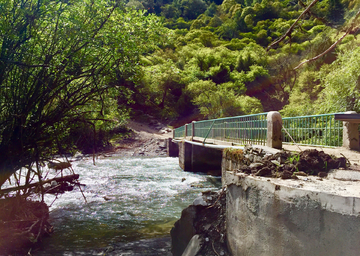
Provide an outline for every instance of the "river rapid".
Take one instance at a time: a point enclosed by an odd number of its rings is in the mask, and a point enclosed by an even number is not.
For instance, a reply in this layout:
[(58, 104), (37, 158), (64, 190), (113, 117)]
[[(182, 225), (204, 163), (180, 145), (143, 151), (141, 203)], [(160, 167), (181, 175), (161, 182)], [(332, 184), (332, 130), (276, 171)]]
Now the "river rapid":
[(181, 211), (194, 201), (204, 190), (217, 190), (221, 185), (220, 179), (208, 175), (184, 172), (180, 168), (178, 164), (178, 158), (161, 157), (147, 158), (126, 158), (113, 156), (108, 158), (98, 159), (95, 166), (91, 158), (73, 162), (74, 173), (80, 174), (80, 183), (86, 185), (82, 187), (83, 195), (78, 187), (70, 192), (60, 195), (56, 198), (52, 195), (46, 195), (45, 199), (50, 208), (50, 221), (54, 228), (54, 233), (43, 241), (41, 249), (31, 255), (89, 255), (91, 251), (101, 252), (117, 243), (125, 243), (154, 238), (168, 237), (173, 224), (180, 218)]

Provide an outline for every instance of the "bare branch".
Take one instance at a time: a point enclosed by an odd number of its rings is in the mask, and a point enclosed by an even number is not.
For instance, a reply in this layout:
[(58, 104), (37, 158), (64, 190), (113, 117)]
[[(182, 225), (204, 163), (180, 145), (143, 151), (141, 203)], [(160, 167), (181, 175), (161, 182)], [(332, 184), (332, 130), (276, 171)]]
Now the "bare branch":
[(300, 15), (297, 19), (287, 31), (281, 38), (272, 43), (267, 47), (267, 51), (271, 49), (270, 48), (284, 40), (287, 36), (290, 37), (291, 37), (291, 34), (295, 26), (304, 15), (309, 12), (310, 8), (316, 4), (319, 0), (314, 0)]
[(314, 57), (313, 58), (302, 62), (297, 66), (293, 69), (295, 70), (299, 68), (303, 65), (312, 61), (314, 61), (320, 58), (334, 49), (348, 34), (352, 33), (354, 28), (356, 19), (360, 16), (360, 10), (359, 10), (355, 17), (350, 26), (342, 37), (340, 38), (332, 45), (326, 50), (322, 53)]
[[(308, 12), (310, 16), (312, 16), (319, 20), (325, 24), (329, 23), (328, 21), (314, 13), (315, 12), (311, 12), (310, 9)], [(300, 0), (298, 0), (299, 4), (304, 8), (306, 8), (307, 7), (305, 3), (304, 3)]]
[(3, 62), (7, 63), (11, 63), (19, 66), (22, 66), (30, 68), (45, 67), (49, 67), (49, 65), (43, 64), (32, 65), (16, 61), (13, 61), (7, 60)]

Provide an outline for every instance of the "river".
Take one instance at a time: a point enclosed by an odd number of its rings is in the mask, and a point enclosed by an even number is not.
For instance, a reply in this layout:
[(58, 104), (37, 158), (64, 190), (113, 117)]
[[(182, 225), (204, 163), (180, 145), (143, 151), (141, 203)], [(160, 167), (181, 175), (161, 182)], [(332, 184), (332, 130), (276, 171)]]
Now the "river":
[[(159, 238), (169, 236), (169, 232), (174, 223), (180, 216), (182, 210), (192, 203), (195, 198), (201, 195), (201, 191), (218, 189), (221, 185), (220, 178), (215, 178), (208, 175), (184, 172), (179, 167), (177, 158), (162, 157), (148, 158), (125, 158), (113, 156), (108, 158), (97, 160), (94, 166), (91, 158), (73, 162), (75, 173), (80, 174), (80, 183), (86, 186), (82, 186), (83, 194), (78, 188), (57, 197), (50, 195), (46, 195), (45, 199), (50, 208), (50, 221), (55, 231), (49, 238), (45, 238), (41, 250), (33, 253), (33, 255), (87, 255), (90, 251), (111, 246), (116, 243), (123, 243), (137, 241), (141, 239)], [(82, 196), (86, 197), (87, 204)]]

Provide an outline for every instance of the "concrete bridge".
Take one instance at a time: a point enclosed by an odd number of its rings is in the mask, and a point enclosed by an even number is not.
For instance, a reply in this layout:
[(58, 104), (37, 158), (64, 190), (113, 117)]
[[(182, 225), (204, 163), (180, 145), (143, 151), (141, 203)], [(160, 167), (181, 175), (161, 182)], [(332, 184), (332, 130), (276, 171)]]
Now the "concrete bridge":
[[(269, 113), (224, 119), (209, 120), (205, 126), (204, 121), (200, 121), (198, 131), (196, 128), (197, 121), (180, 128), (180, 132), (176, 133), (176, 129), (173, 135), (173, 139), (169, 139), (168, 144), (168, 156), (179, 156), (179, 165), (184, 171), (209, 173), (220, 176), (221, 174), (222, 151), (226, 148), (243, 149), (245, 145), (251, 145), (275, 152), (271, 149), (283, 149), (291, 151), (299, 151), (311, 148), (316, 148), (324, 151), (329, 154), (334, 155), (339, 157), (344, 155), (350, 160), (355, 163), (359, 162), (357, 152), (359, 149), (359, 137), (358, 124), (360, 121), (360, 115), (353, 112), (326, 115), (326, 119), (324, 122), (324, 115), (302, 117), (298, 118), (292, 123), (286, 128), (280, 113), (274, 111)], [(224, 121), (217, 127), (214, 125), (217, 120)], [(293, 125), (294, 123), (302, 126), (297, 129)], [(292, 141), (286, 141), (286, 137), (292, 139)], [(332, 136), (336, 137), (337, 141), (330, 138)], [(306, 141), (311, 143), (304, 143), (304, 137)]]
[[(265, 120), (248, 120), (245, 125), (236, 124), (244, 134), (242, 127), (249, 125), (251, 130), (246, 133), (246, 138), (242, 138), (240, 133), (234, 133), (234, 124), (221, 124), (225, 129), (219, 129), (214, 121), (200, 137), (196, 129), (196, 123), (186, 125), (181, 132), (182, 136), (175, 132), (174, 138), (168, 141), (168, 156), (179, 156), (179, 165), (184, 171), (201, 172), (222, 176), (222, 184), (227, 193), (226, 219), (227, 231), (227, 242), (232, 255), (262, 255), (266, 256), (291, 255), (359, 255), (360, 245), (358, 241), (360, 234), (360, 165), (358, 121), (360, 116), (353, 112), (349, 113), (333, 114), (331, 118), (320, 116), (321, 122), (315, 118), (315, 122), (306, 122), (294, 121), (284, 129), (284, 120), (278, 112), (268, 112)], [(224, 148), (243, 149), (245, 139), (255, 147), (260, 147), (269, 153), (275, 153), (282, 149), (293, 151), (299, 151), (314, 147), (329, 154), (337, 156), (344, 156), (356, 167), (351, 170), (332, 170), (326, 179), (313, 176), (300, 177), (296, 180), (285, 180), (278, 178), (260, 177), (236, 172), (240, 164), (235, 160), (227, 157), (223, 152)], [(329, 145), (335, 141), (324, 137), (328, 134), (340, 136), (341, 140), (337, 146)], [(284, 134), (293, 138), (293, 143), (287, 143)], [(301, 131), (291, 126), (295, 123), (303, 126)], [(312, 145), (303, 141), (318, 141)], [(314, 115), (306, 118), (314, 119)], [(326, 142), (319, 147), (320, 142)]]

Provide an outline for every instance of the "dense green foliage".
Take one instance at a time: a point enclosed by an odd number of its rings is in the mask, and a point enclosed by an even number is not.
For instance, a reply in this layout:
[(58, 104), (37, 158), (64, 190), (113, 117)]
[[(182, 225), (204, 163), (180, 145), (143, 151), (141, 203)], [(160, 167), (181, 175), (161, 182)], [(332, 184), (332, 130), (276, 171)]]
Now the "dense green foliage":
[[(90, 151), (105, 145), (96, 145), (96, 136), (106, 136), (103, 131), (123, 121), (130, 113), (145, 112), (162, 118), (175, 119), (200, 113), (204, 119), (256, 113), (264, 111), (279, 110), (286, 116), (353, 110), (360, 111), (359, 97), (360, 41), (356, 36), (360, 31), (360, 23), (356, 15), (360, 8), (358, 0), (320, 0), (292, 27), (299, 16), (312, 1), (268, 0), (142, 0), (131, 0), (123, 2), (112, 0), (3, 0), (0, 4), (0, 171), (6, 174), (0, 182), (16, 169), (38, 162), (57, 152), (70, 152), (79, 141), (88, 141)], [(338, 46), (321, 57), (294, 70), (297, 65), (324, 52), (347, 30), (353, 21), (352, 30)], [(290, 29), (285, 39), (271, 45)]]
[[(317, 113), (323, 111), (359, 110), (355, 102), (357, 89), (352, 79), (347, 92), (337, 93), (342, 87), (340, 84), (334, 85), (333, 94), (342, 95), (345, 102), (354, 102), (346, 105), (335, 104), (332, 108), (325, 106), (330, 94), (324, 90), (331, 79), (329, 72), (338, 77), (338, 81), (350, 81), (342, 78), (348, 73), (341, 69), (343, 63), (339, 63), (348, 49), (359, 46), (359, 40), (353, 35), (348, 35), (339, 47), (315, 61), (310, 63), (295, 71), (294, 69), (301, 61), (315, 57), (330, 47), (340, 36), (342, 29), (349, 25), (360, 7), (359, 2), (347, 0), (321, 0), (306, 14), (285, 39), (268, 49), (269, 45), (283, 35), (312, 1), (264, 0), (224, 0), (223, 2), (215, 1), (169, 1), (159, 9), (152, 10), (166, 19), (166, 26), (174, 31), (174, 35), (168, 40), (168, 45), (157, 50), (150, 56), (142, 60), (143, 65), (142, 92), (147, 101), (158, 108), (157, 112), (164, 117), (182, 116), (190, 111), (197, 109), (207, 118), (211, 118), (254, 113), (261, 111), (280, 110), (287, 116)], [(350, 64), (355, 74), (358, 69), (356, 64)], [(352, 34), (356, 35), (359, 31), (355, 29)]]
[(93, 141), (102, 126), (121, 122), (127, 116), (127, 110), (116, 102), (120, 100), (127, 101), (132, 90), (122, 84), (123, 80), (134, 80), (139, 69), (138, 65), (141, 54), (152, 50), (160, 44), (161, 24), (157, 16), (145, 16), (144, 11), (126, 10), (120, 5), (111, 1), (81, 1), (73, 0), (65, 1), (43, 0), (3, 0), (0, 4), (0, 172), (0, 186), (13, 171), (25, 166), (29, 168), (57, 152), (69, 152), (81, 137), (75, 136), (80, 134), (89, 135), (86, 140)]

